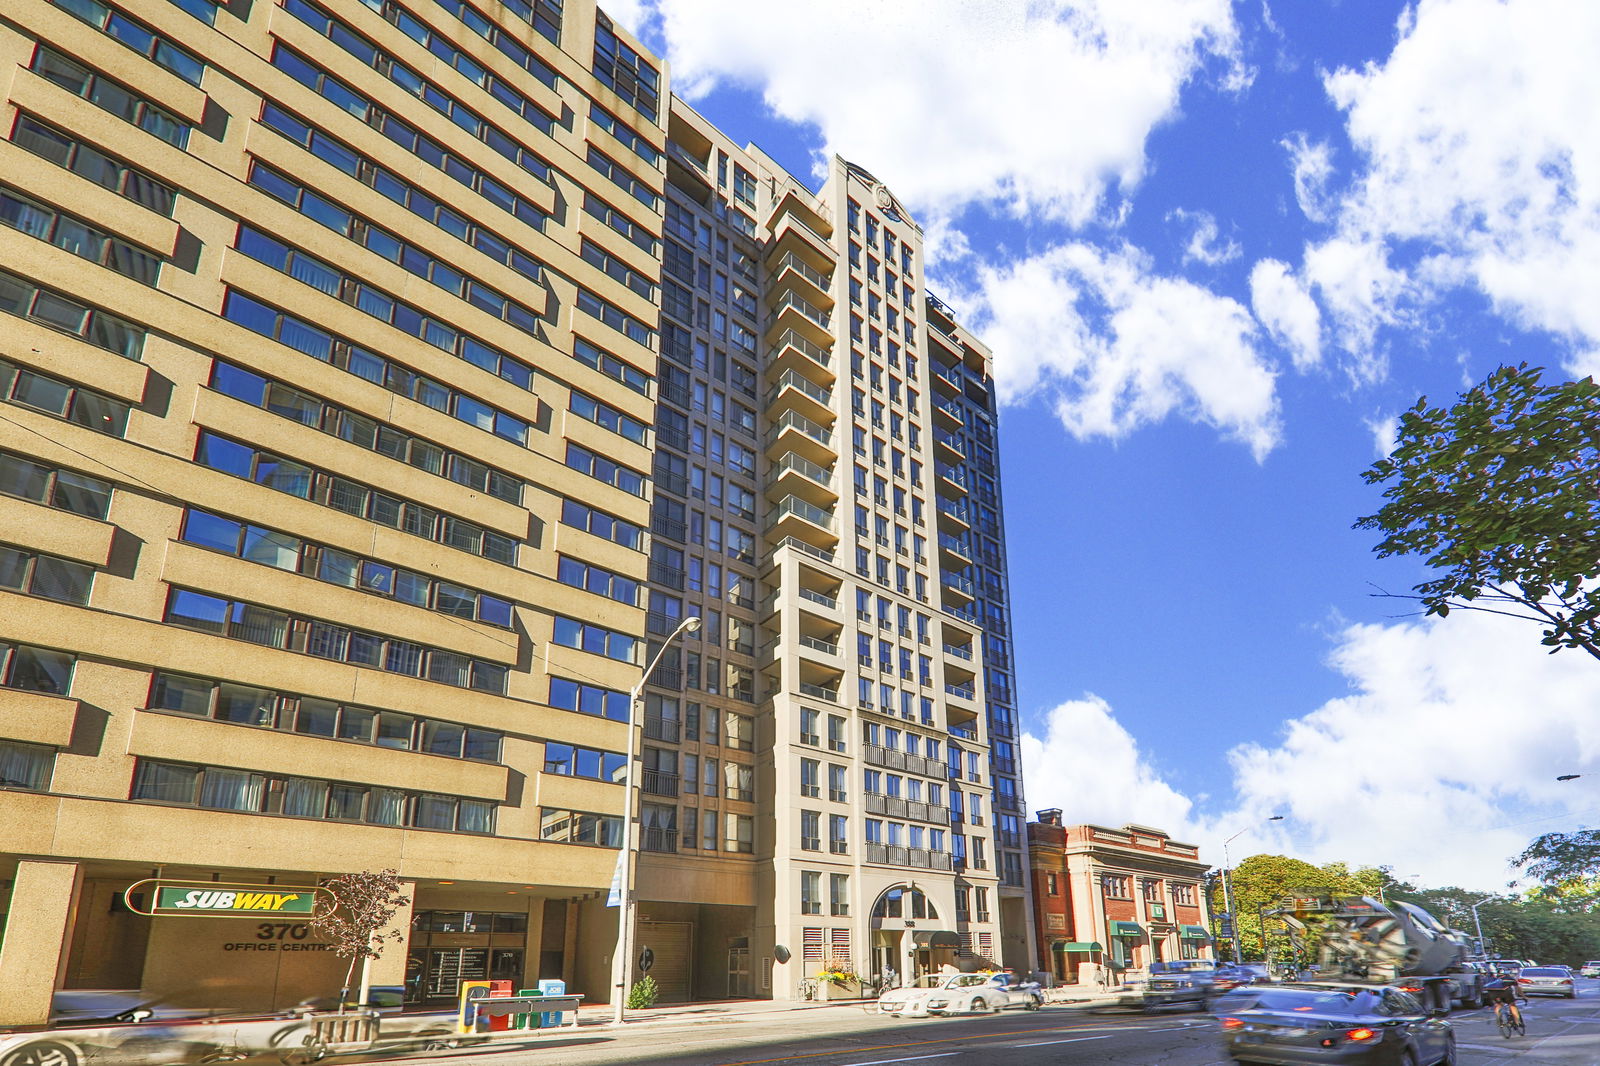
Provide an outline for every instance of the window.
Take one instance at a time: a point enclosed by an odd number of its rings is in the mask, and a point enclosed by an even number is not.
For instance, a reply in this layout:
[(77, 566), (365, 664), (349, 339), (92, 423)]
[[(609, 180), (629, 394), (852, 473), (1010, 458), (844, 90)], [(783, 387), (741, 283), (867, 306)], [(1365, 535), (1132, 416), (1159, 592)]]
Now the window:
[(846, 854), (848, 850), (848, 817), (840, 815), (829, 815), (829, 830), (830, 852), (834, 854)]
[(0, 643), (0, 685), (17, 690), (64, 695), (69, 692), (75, 659), (70, 654), (22, 644)]
[(602, 12), (597, 12), (593, 64), (593, 72), (597, 78), (642, 115), (654, 122), (659, 115), (659, 73), (641, 55), (618, 37), (609, 18)]
[(1140, 879), (1140, 886), (1141, 896), (1145, 901), (1158, 902), (1162, 899), (1161, 890), (1161, 881), (1154, 879)]
[[(740, 853), (753, 853), (754, 821), (753, 816), (728, 814), (725, 817), (725, 833), (724, 850)], [(715, 812), (705, 812), (711, 815)]]
[(69, 471), (46, 466), (12, 454), (0, 452), (0, 493), (103, 521), (107, 516), (113, 487), (107, 482)]
[(582, 337), (575, 334), (573, 338), (573, 356), (584, 364), (621, 383), (633, 391), (646, 396), (650, 395), (652, 378), (646, 374)]
[(618, 816), (550, 808), (541, 808), (540, 840), (614, 848), (620, 847), (622, 842), (622, 820)]
[(835, 764), (829, 764), (829, 799), (833, 802), (847, 802), (848, 798), (846, 786), (846, 767)]
[(801, 810), (800, 815), (800, 845), (802, 850), (813, 851), (820, 851), (821, 845), (820, 818), (820, 812), (807, 810)]
[(156, 31), (97, 0), (54, 0), (58, 6), (191, 84), (199, 87), (206, 67), (203, 62)]
[(849, 916), (849, 902), (848, 875), (835, 873), (829, 875), (830, 891), (830, 915), (835, 916)]
[(1195, 886), (1185, 884), (1174, 884), (1172, 890), (1174, 903), (1180, 905), (1193, 905), (1195, 901)]
[(571, 441), (567, 441), (566, 466), (631, 494), (642, 498), (645, 494), (645, 475), (597, 454)]
[(50, 786), (55, 754), (55, 749), (49, 747), (0, 739), (0, 788), (45, 791)]
[(799, 737), (800, 743), (815, 746), (820, 745), (820, 737), (818, 733), (820, 713), (814, 709), (802, 708), (800, 714), (800, 722)]
[(629, 698), (627, 693), (588, 683), (550, 676), (549, 701), (550, 706), (618, 721), (627, 721), (629, 716)]
[(7, 590), (78, 605), (87, 605), (95, 569), (87, 565), (51, 555), (0, 545), (0, 589)]
[(496, 806), (487, 801), (298, 778), (274, 776), (210, 766), (205, 767), (141, 759), (137, 762), (130, 798), (134, 800), (252, 813), (259, 813), (484, 834), (494, 833)]
[(821, 904), (820, 891), (821, 873), (814, 871), (801, 871), (801, 913), (807, 915), (821, 915)]
[(571, 499), (563, 499), (561, 518), (563, 524), (579, 529), (634, 550), (642, 550), (643, 538), (643, 528)]
[(1056, 873), (1048, 873), (1045, 875), (1046, 885), (1046, 891), (1048, 896), (1055, 896), (1059, 895), (1058, 879)]
[(1108, 898), (1131, 899), (1132, 895), (1131, 877), (1109, 874), (1104, 874), (1101, 878), (1103, 895)]
[(591, 592), (630, 606), (637, 606), (639, 583), (603, 568), (563, 555), (558, 557), (557, 579), (564, 584)]
[(659, 168), (663, 157), (660, 151), (650, 144), (639, 134), (597, 104), (591, 103), (590, 118), (592, 123), (609, 133), (630, 150), (652, 167)]
[(845, 732), (845, 720), (838, 716), (828, 716), (828, 750), (838, 752), (846, 751)]
[(0, 312), (8, 313), (82, 339), (95, 346), (136, 361), (141, 357), (146, 331), (120, 318), (0, 270)]
[(117, 160), (73, 136), (23, 113), (19, 113), (11, 134), (12, 141), (25, 150), (73, 172), (115, 193), (163, 216), (170, 218), (177, 195), (173, 188), (157, 180), (144, 171)]
[(579, 777), (612, 783), (621, 783), (625, 767), (625, 756), (619, 753), (590, 749), (552, 741), (545, 741), (545, 752), (544, 772), (557, 775)]
[(155, 286), (163, 262), (161, 258), (109, 233), (24, 195), (0, 185), (0, 221), (5, 224), (96, 264), (105, 266), (144, 285)]
[(802, 758), (800, 762), (800, 792), (803, 797), (816, 798), (820, 796), (820, 788), (818, 780), (820, 765), (817, 760)]
[(554, 619), (553, 634), (554, 643), (625, 662), (635, 662), (637, 638), (600, 627), (557, 615)]

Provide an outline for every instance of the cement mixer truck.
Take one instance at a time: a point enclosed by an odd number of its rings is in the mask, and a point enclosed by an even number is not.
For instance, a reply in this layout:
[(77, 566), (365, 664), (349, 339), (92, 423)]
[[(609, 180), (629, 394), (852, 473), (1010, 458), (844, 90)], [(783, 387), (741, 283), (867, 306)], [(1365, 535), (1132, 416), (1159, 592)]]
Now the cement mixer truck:
[(1370, 897), (1318, 895), (1286, 898), (1281, 906), (1264, 913), (1284, 921), (1296, 950), (1316, 968), (1319, 979), (1395, 984), (1415, 993), (1427, 1003), (1448, 1008), (1453, 1002), (1465, 1007), (1482, 1006), (1484, 974), (1467, 962), (1472, 949), (1469, 939), (1445, 926), (1421, 906), (1398, 901), (1384, 903)]

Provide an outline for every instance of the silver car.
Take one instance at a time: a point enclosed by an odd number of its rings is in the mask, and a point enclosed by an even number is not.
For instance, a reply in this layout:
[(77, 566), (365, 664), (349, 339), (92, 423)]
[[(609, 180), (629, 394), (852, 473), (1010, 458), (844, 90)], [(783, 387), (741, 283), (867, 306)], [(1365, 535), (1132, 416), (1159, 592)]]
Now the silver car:
[(1525, 995), (1553, 995), (1571, 999), (1576, 997), (1575, 981), (1572, 972), (1564, 966), (1545, 966), (1541, 967), (1524, 967), (1518, 972), (1517, 981), (1520, 991)]

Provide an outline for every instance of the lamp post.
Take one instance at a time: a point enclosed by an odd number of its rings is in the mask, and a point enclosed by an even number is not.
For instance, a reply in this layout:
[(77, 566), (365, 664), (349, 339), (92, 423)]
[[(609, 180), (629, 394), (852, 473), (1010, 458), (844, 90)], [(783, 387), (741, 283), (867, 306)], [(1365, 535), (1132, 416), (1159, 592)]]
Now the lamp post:
[(635, 901), (633, 886), (633, 876), (637, 844), (634, 829), (634, 813), (636, 778), (635, 769), (637, 709), (642, 700), (644, 687), (669, 648), (684, 634), (697, 632), (701, 627), (701, 619), (696, 615), (684, 619), (665, 640), (629, 693), (627, 729), (627, 755), (625, 764), (623, 833), (618, 864), (619, 922), (613, 969), (614, 1024), (624, 1023), (632, 950)]
[[(1238, 929), (1238, 917), (1234, 910), (1231, 893), (1229, 846), (1233, 840), (1257, 827), (1257, 825), (1250, 825), (1230, 836), (1223, 841), (1224, 852), (1223, 883), (1226, 909), (1231, 927), (1232, 961), (1237, 965), (1241, 960), (1241, 956)], [(1282, 815), (1274, 815), (1267, 818), (1262, 823), (1283, 820)], [(1263, 945), (1264, 943), (1264, 926), (1263, 928)]]
[(1481, 926), (1481, 922), (1478, 912), (1480, 906), (1497, 898), (1491, 895), (1482, 899), (1470, 907), (1474, 921), (1479, 955), (1486, 955), (1487, 953)]

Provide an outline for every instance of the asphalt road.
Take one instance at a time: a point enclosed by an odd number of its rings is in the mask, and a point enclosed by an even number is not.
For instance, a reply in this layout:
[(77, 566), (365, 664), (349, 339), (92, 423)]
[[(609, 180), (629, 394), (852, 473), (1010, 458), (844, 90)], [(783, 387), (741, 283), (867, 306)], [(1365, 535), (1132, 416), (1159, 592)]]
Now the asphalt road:
[[(1229, 1066), (1214, 1016), (1183, 1013), (1148, 1015), (1115, 1011), (1092, 1012), (1053, 1006), (1037, 1013), (1009, 1011), (998, 1015), (905, 1021), (850, 1009), (794, 1011), (688, 1024), (663, 1021), (631, 1025), (619, 1031), (598, 1027), (543, 1035), (522, 1043), (503, 1043), (368, 1062), (450, 1064), (454, 1066), (601, 1066), (646, 1062), (654, 1066), (887, 1066), (952, 1066), (991, 1062), (1022, 1066)], [(1600, 982), (1584, 980), (1577, 1001), (1536, 998), (1527, 1009), (1528, 1035), (1508, 1041), (1500, 1037), (1488, 1010), (1452, 1014), (1461, 1066), (1593, 1066), (1600, 1061)]]

